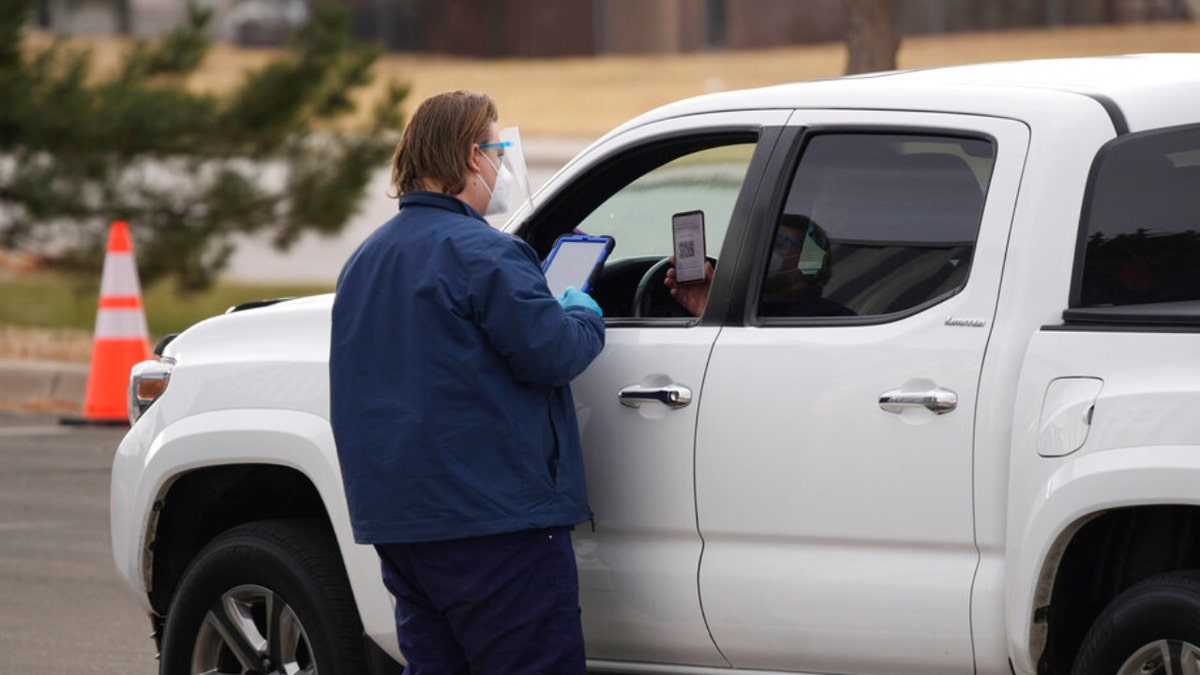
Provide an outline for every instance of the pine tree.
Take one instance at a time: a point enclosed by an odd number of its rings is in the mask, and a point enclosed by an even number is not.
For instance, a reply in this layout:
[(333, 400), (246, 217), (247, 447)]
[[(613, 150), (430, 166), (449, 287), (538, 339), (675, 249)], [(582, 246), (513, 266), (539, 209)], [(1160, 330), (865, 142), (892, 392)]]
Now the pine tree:
[(100, 267), (107, 225), (116, 218), (132, 222), (143, 281), (172, 277), (180, 289), (200, 289), (210, 284), (227, 263), (239, 235), (263, 234), (283, 251), (307, 231), (331, 234), (341, 231), (358, 204), (370, 175), (386, 161), (402, 124), (399, 108), (409, 89), (392, 81), (365, 128), (349, 130), (337, 121), (355, 110), (352, 92), (369, 84), (379, 49), (354, 43), (348, 33), (348, 13), (338, 5), (317, 4), (309, 21), (295, 32), (289, 51), (244, 76), (241, 84), (228, 94), (198, 93), (186, 88), (186, 77), (201, 65), (210, 47), (206, 31), (211, 12), (192, 7), (186, 22), (158, 41), (137, 41), (125, 54), (119, 72), (102, 78), (92, 75), (90, 53), (58, 43), (36, 49), (22, 44), (26, 23), (38, 0), (15, 0), (21, 11), (0, 13), (0, 247), (32, 253), (50, 264), (94, 273)]

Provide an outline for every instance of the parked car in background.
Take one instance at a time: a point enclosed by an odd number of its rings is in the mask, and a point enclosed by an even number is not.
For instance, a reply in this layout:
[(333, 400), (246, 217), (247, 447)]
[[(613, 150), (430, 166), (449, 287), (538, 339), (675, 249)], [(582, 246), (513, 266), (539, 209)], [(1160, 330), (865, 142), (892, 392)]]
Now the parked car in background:
[[(709, 95), (650, 111), (602, 137), (557, 173), (505, 227), (545, 255), (559, 235), (576, 230), (615, 237), (616, 246), (593, 286), (608, 327), (606, 350), (574, 384), (595, 520), (574, 533), (589, 664), (598, 673), (1193, 673), (1200, 654), (1200, 54), (1001, 63), (872, 75)], [(329, 295), (229, 312), (189, 327), (133, 372), (130, 430), (116, 454), (112, 485), (112, 537), (117, 569), (154, 624), (166, 672), (396, 672), (399, 661), (390, 602), (373, 548), (353, 544), (328, 417)], [(715, 276), (701, 315), (683, 312), (664, 287), (673, 213), (702, 210)]]
[(285, 45), (293, 32), (309, 19), (309, 6), (305, 0), (200, 0), (201, 4), (212, 8), (215, 13), (214, 30), (217, 36), (240, 46), (255, 47), (277, 47)]

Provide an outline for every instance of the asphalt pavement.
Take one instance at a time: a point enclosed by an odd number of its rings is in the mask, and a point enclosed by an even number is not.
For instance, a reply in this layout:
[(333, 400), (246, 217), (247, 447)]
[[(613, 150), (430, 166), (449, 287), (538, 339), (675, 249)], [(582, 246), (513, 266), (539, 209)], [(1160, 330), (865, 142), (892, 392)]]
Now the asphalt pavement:
[(109, 480), (112, 458), (125, 429), (59, 425), (57, 415), (0, 412), (0, 517), (0, 675), (149, 675), (158, 671), (150, 624), (119, 580), (112, 557), (109, 535)]

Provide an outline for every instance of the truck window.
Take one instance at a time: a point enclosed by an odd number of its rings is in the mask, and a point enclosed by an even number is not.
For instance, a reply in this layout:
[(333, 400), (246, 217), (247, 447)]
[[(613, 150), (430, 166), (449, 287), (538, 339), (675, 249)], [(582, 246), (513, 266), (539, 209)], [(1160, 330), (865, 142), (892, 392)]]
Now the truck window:
[(990, 140), (924, 135), (840, 133), (813, 136), (804, 149), (782, 212), (777, 221), (760, 293), (758, 316), (770, 324), (772, 318), (898, 316), (945, 299), (962, 289), (968, 277), (985, 197), (994, 162), (994, 147)]
[(755, 143), (739, 143), (706, 148), (677, 157), (639, 176), (606, 199), (583, 219), (576, 228), (590, 234), (611, 234), (616, 240), (613, 259), (650, 255), (662, 257), (671, 254), (671, 215), (676, 212), (697, 209), (705, 212), (709, 255), (717, 256), (755, 147)]
[[(704, 212), (707, 256), (717, 260), (759, 139), (757, 132), (741, 130), (721, 131), (704, 130), (695, 133), (652, 139), (605, 158), (604, 162), (594, 166), (538, 209), (519, 234), (543, 256), (548, 254), (557, 236), (573, 232), (594, 235), (611, 235), (616, 243), (590, 292), (603, 309), (606, 319), (638, 319), (646, 317), (693, 318), (671, 297), (661, 277), (642, 283), (656, 269), (665, 277), (665, 259), (672, 254), (671, 216), (680, 211), (700, 210)], [(646, 301), (641, 309), (635, 307), (639, 298)]]
[(1099, 307), (1200, 300), (1200, 127), (1193, 127), (1135, 134), (1115, 140), (1102, 149), (1095, 160), (1080, 227), (1082, 262), (1078, 267), (1071, 307)]

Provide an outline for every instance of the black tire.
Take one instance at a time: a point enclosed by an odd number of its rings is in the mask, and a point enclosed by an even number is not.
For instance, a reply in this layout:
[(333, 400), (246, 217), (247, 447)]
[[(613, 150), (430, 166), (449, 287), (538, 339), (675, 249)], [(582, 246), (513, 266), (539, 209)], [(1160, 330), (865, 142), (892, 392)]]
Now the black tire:
[(1164, 574), (1139, 582), (1122, 593), (1103, 610), (1086, 635), (1072, 670), (1073, 675), (1177, 675), (1200, 672), (1200, 573), (1191, 571)]
[(325, 525), (318, 521), (261, 521), (236, 527), (224, 533), (205, 546), (188, 567), (171, 602), (164, 629), (160, 673), (166, 675), (205, 673), (273, 673), (295, 672), (324, 675), (357, 675), (366, 672), (362, 627), (335, 541)]

